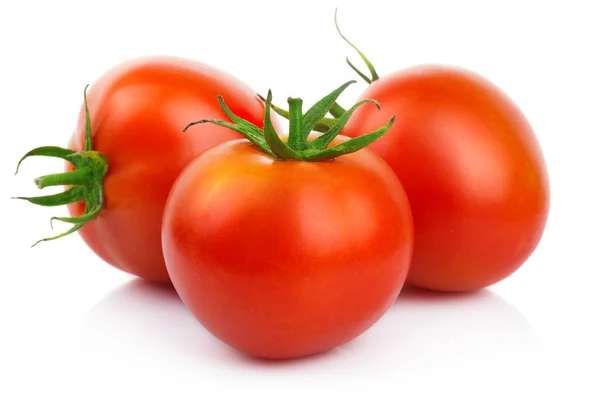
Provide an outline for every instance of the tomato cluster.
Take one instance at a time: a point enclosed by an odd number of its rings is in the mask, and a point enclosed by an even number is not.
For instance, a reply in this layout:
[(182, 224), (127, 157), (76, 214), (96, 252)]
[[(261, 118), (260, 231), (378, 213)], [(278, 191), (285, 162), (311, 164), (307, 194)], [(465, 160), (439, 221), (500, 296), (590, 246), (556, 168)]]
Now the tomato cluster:
[[(68, 205), (69, 216), (55, 219), (72, 224), (70, 231), (44, 240), (53, 240), (77, 231), (92, 250), (108, 264), (146, 280), (173, 285), (183, 302), (207, 330), (232, 347), (260, 358), (291, 358), (326, 351), (359, 336), (377, 321), (397, 298), (404, 284), (437, 291), (469, 291), (485, 288), (509, 276), (527, 260), (541, 240), (549, 210), (549, 183), (544, 159), (533, 130), (515, 103), (494, 84), (467, 69), (433, 66), (411, 67), (380, 78), (367, 58), (358, 51), (372, 74), (370, 78), (353, 67), (370, 85), (348, 111), (336, 103), (339, 96), (353, 81), (345, 83), (305, 110), (301, 99), (289, 98), (287, 110), (273, 105), (271, 92), (264, 98), (233, 76), (199, 61), (166, 57), (141, 58), (117, 65), (86, 90), (78, 124), (66, 148), (47, 146), (32, 150), (20, 160), (36, 155), (64, 158), (66, 171), (36, 178), (37, 187), (66, 186), (61, 194), (21, 198), (42, 206)], [(286, 133), (277, 114), (290, 122)]]

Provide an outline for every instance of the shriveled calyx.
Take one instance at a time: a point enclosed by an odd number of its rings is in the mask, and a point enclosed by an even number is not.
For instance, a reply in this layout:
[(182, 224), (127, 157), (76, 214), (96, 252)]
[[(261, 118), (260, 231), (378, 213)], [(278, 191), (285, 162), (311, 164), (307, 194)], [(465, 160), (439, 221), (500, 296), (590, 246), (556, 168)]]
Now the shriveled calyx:
[(84, 150), (79, 152), (65, 148), (50, 146), (39, 147), (30, 151), (22, 157), (17, 166), (17, 174), (20, 165), (26, 159), (33, 156), (42, 156), (60, 158), (66, 160), (75, 168), (71, 171), (47, 175), (37, 178), (33, 181), (39, 189), (54, 186), (70, 186), (63, 192), (46, 196), (28, 197), (15, 197), (37, 205), (46, 206), (59, 206), (81, 201), (85, 201), (85, 211), (82, 215), (73, 217), (52, 217), (51, 224), (55, 220), (73, 224), (72, 228), (61, 234), (37, 241), (34, 246), (40, 242), (57, 239), (68, 235), (80, 229), (83, 225), (96, 217), (102, 209), (104, 204), (103, 185), (104, 178), (108, 170), (108, 160), (102, 153), (93, 150), (91, 126), (86, 94), (88, 85), (84, 90), (85, 122), (85, 135)]
[[(222, 97), (218, 95), (218, 100), (224, 113), (230, 118), (232, 122), (213, 119), (204, 119), (190, 123), (185, 127), (184, 131), (194, 125), (202, 123), (211, 123), (231, 129), (241, 134), (262, 151), (274, 158), (283, 161), (321, 161), (328, 160), (363, 149), (378, 139), (394, 124), (395, 116), (384, 126), (373, 132), (346, 141), (331, 147), (331, 143), (340, 132), (356, 109), (364, 104), (373, 103), (379, 108), (379, 104), (373, 100), (362, 100), (346, 111), (336, 119), (324, 119), (342, 92), (355, 81), (349, 81), (318, 101), (304, 113), (302, 109), (303, 101), (299, 98), (288, 98), (289, 111), (283, 111), (289, 121), (289, 133), (287, 141), (283, 140), (275, 130), (272, 124), (270, 116), (272, 106), (272, 94), (269, 90), (265, 103), (264, 129), (260, 129), (255, 125), (235, 115), (227, 106)], [(310, 133), (318, 127), (322, 129), (323, 134), (309, 141)]]

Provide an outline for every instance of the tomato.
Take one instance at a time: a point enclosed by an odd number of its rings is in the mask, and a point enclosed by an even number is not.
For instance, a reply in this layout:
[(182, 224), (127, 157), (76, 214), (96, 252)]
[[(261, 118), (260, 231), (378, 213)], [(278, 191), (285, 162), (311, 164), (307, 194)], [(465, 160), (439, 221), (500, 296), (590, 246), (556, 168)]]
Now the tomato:
[[(174, 286), (184, 303), (208, 331), (227, 344), (245, 353), (262, 358), (292, 358), (325, 351), (357, 337), (377, 321), (396, 299), (404, 283), (411, 257), (413, 236), (410, 207), (402, 186), (389, 166), (367, 148), (324, 161), (306, 161), (302, 159), (276, 159), (247, 140), (242, 139), (219, 145), (206, 152), (186, 167), (174, 185), (168, 199), (163, 220), (163, 248), (168, 270)], [(292, 139), (293, 125), (300, 118), (292, 118), (288, 143), (299, 143)], [(339, 135), (330, 146), (350, 143)], [(289, 149), (279, 153), (295, 157), (289, 154)], [(296, 148), (304, 148), (301, 142)]]
[(408, 196), (414, 217), (415, 235), (414, 253), (407, 282), (415, 286), (440, 291), (467, 291), (487, 287), (511, 275), (527, 260), (539, 243), (545, 227), (549, 210), (549, 182), (543, 154), (531, 126), (514, 102), (493, 83), (466, 69), (435, 66), (422, 66), (400, 71), (373, 81), (359, 99), (375, 99), (382, 105), (379, 113), (366, 108), (358, 109), (341, 133), (353, 138), (379, 124), (392, 114), (397, 116), (396, 123), (383, 138), (372, 145), (371, 149), (387, 161), (399, 178)]
[[(150, 281), (169, 282), (161, 247), (161, 221), (165, 202), (171, 186), (183, 168), (195, 157), (217, 144), (242, 137), (234, 131), (214, 125), (204, 125), (183, 133), (183, 129), (192, 117), (226, 118), (217, 101), (217, 94), (223, 95), (235, 112), (261, 127), (265, 104), (251, 88), (236, 78), (208, 65), (187, 59), (166, 57), (147, 57), (129, 61), (117, 66), (103, 75), (87, 92), (93, 149), (108, 163), (108, 169), (96, 197), (103, 196), (102, 210), (93, 218), (80, 226), (74, 226), (91, 249), (105, 261), (117, 268)], [(78, 123), (67, 148), (80, 153), (85, 151), (86, 114), (82, 108)], [(91, 211), (85, 201), (76, 201), (67, 206), (72, 218)], [(64, 175), (47, 184), (68, 183), (75, 178)], [(72, 157), (65, 170), (74, 171)], [(80, 187), (93, 187), (94, 181), (87, 181)], [(33, 155), (47, 155), (43, 151)], [(76, 222), (64, 217), (65, 222)], [(37, 203), (45, 201), (30, 199)]]

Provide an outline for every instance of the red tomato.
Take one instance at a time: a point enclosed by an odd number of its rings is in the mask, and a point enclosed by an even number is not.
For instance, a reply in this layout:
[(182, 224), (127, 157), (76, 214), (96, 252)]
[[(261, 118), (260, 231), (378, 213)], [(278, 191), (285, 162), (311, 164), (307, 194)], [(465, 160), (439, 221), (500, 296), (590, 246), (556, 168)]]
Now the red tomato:
[[(133, 60), (120, 65), (104, 74), (88, 91), (88, 101), (94, 150), (103, 154), (108, 161), (108, 171), (104, 180), (104, 207), (97, 217), (83, 225), (79, 232), (87, 244), (106, 262), (122, 270), (148, 280), (160, 282), (169, 282), (160, 240), (160, 229), (165, 201), (173, 183), (185, 165), (198, 155), (217, 144), (242, 136), (228, 129), (213, 125), (205, 125), (183, 134), (183, 129), (192, 118), (226, 118), (217, 101), (217, 95), (222, 95), (237, 114), (262, 127), (264, 113), (264, 103), (251, 88), (235, 78), (217, 69), (201, 63), (179, 58), (154, 57)], [(68, 147), (76, 151), (84, 150), (85, 113), (82, 107), (78, 124)], [(73, 217), (85, 213), (85, 202), (79, 201), (69, 205), (69, 212)], [(67, 170), (72, 171), (73, 167), (68, 163)]]
[(174, 285), (185, 304), (206, 328), (225, 343), (248, 354), (265, 358), (290, 358), (325, 351), (349, 341), (364, 332), (390, 307), (400, 292), (410, 263), (413, 235), (410, 209), (403, 189), (394, 173), (382, 159), (366, 149), (328, 161), (312, 162), (275, 160), (244, 139), (220, 145), (206, 152), (186, 168), (174, 185), (166, 206), (163, 224), (163, 247), (168, 270)]
[(341, 133), (350, 137), (356, 137), (380, 124), (395, 113), (397, 121), (387, 134), (372, 145), (371, 149), (383, 157), (395, 171), (407, 193), (413, 212), (415, 228), (415, 249), (407, 283), (424, 288), (443, 291), (466, 291), (482, 288), (504, 279), (520, 267), (534, 251), (543, 233), (549, 210), (549, 183), (543, 155), (530, 125), (519, 109), (501, 90), (485, 79), (467, 70), (433, 66), (415, 68), (395, 73), (377, 80), (361, 95), (361, 99), (376, 99), (381, 105), (382, 111), (373, 112), (371, 108), (359, 108)]

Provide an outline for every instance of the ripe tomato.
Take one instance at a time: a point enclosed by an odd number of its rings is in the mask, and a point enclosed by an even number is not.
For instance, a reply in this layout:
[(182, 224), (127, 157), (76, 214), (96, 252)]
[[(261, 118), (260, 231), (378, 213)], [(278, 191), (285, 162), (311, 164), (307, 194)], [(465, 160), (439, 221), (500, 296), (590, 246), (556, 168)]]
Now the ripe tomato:
[[(186, 167), (174, 185), (167, 202), (163, 222), (163, 247), (168, 270), (174, 286), (185, 304), (208, 331), (227, 344), (248, 354), (265, 358), (291, 358), (329, 350), (358, 336), (378, 320), (396, 299), (403, 285), (409, 266), (413, 240), (412, 221), (409, 204), (398, 178), (382, 159), (366, 149), (325, 161), (281, 160), (275, 158), (243, 139), (220, 145), (206, 152)], [(332, 144), (348, 143), (338, 136)], [(291, 133), (288, 143), (294, 143)]]
[(381, 105), (381, 113), (363, 107), (354, 114), (341, 133), (355, 138), (395, 113), (397, 122), (384, 137), (372, 145), (372, 150), (384, 158), (394, 170), (405, 188), (412, 208), (415, 227), (415, 243), (414, 254), (407, 282), (423, 288), (445, 291), (467, 291), (485, 287), (504, 279), (520, 267), (536, 248), (544, 230), (549, 210), (549, 182), (542, 152), (530, 125), (519, 109), (499, 88), (478, 75), (464, 69), (427, 66), (402, 71), (375, 80), (359, 98), (376, 99)]
[[(161, 57), (147, 57), (128, 61), (110, 70), (91, 87), (87, 95), (94, 150), (102, 154), (108, 162), (108, 171), (105, 176), (101, 193), (104, 198), (103, 207), (97, 216), (79, 228), (79, 232), (87, 244), (106, 262), (122, 270), (148, 280), (169, 283), (160, 241), (160, 229), (164, 206), (170, 188), (184, 166), (196, 156), (217, 144), (243, 137), (235, 132), (215, 125), (206, 125), (182, 134), (185, 125), (194, 117), (226, 118), (217, 101), (217, 94), (225, 96), (235, 113), (262, 127), (264, 103), (249, 86), (224, 72), (199, 62), (179, 58)], [(86, 115), (82, 106), (78, 124), (67, 148), (80, 152), (85, 150)], [(88, 211), (85, 201), (75, 201), (68, 206), (71, 216), (80, 216)], [(71, 183), (68, 178), (60, 178), (50, 183)], [(68, 162), (66, 171), (73, 171), (73, 166)]]

